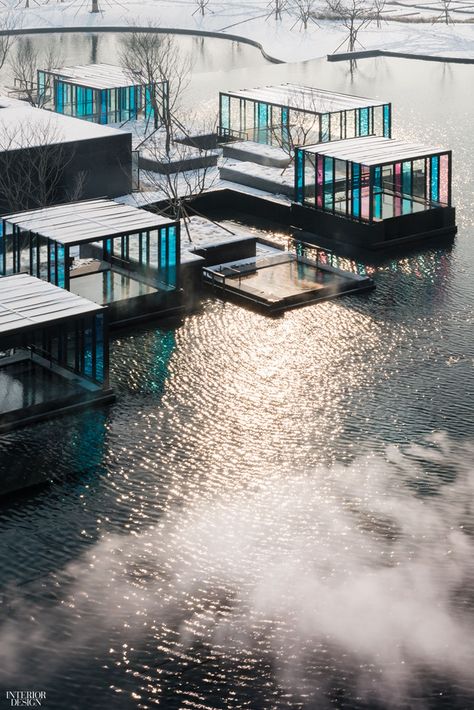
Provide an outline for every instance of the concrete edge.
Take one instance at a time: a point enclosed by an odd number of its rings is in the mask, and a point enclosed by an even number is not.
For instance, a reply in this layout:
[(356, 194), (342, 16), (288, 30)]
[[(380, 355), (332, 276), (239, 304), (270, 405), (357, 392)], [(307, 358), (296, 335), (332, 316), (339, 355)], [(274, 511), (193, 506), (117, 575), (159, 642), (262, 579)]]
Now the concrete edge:
[(386, 57), (410, 59), (448, 63), (474, 64), (474, 58), (464, 57), (448, 57), (432, 55), (403, 52), (399, 52), (386, 50), (375, 49), (373, 50), (364, 50), (353, 52), (340, 53), (327, 55), (327, 60), (330, 62), (344, 61), (377, 57)]

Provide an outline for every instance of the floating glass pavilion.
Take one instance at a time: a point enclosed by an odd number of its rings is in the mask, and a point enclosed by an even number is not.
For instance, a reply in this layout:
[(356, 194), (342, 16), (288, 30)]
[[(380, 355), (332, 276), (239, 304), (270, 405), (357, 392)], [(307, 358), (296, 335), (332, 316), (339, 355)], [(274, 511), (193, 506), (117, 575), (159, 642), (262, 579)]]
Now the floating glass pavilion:
[(444, 206), (451, 206), (451, 151), (401, 141), (372, 136), (364, 138), (334, 142), (329, 146), (313, 145), (296, 149), (295, 170), (295, 196), (297, 202), (326, 211), (343, 215), (359, 221), (371, 222)]
[(38, 92), (43, 98), (46, 107), (52, 106), (53, 110), (59, 113), (84, 119), (101, 124), (116, 123), (137, 119), (141, 113), (147, 118), (153, 117), (156, 105), (161, 121), (168, 108), (168, 81), (149, 84), (133, 84), (129, 76), (121, 67), (105, 64), (89, 64), (46, 70), (37, 70)]
[[(379, 225), (380, 239), (384, 240), (456, 229), (454, 223), (454, 210), (451, 206), (451, 151), (382, 137), (370, 136), (349, 140), (337, 141), (325, 146), (318, 144), (297, 148), (295, 158), (295, 202), (319, 215), (314, 224), (316, 231), (332, 230), (334, 234), (346, 231), (346, 236), (359, 234), (354, 224), (374, 226)], [(350, 219), (350, 227), (328, 220), (325, 215)]]
[(0, 433), (20, 425), (33, 422), (56, 413), (69, 411), (87, 404), (104, 403), (113, 399), (113, 394), (109, 387), (108, 336), (108, 314), (106, 309), (65, 290), (27, 274), (16, 275), (0, 278)]
[(387, 102), (349, 95), (308, 87), (290, 84), (220, 93), (219, 122), (219, 132), (222, 137), (234, 138), (272, 145), (284, 146), (301, 143), (303, 134), (305, 143), (326, 142), (371, 135), (391, 137), (391, 104)]
[(157, 312), (176, 306), (179, 289), (180, 223), (138, 208), (120, 204), (108, 199), (99, 199), (72, 203), (5, 216), (2, 221), (2, 235), (0, 239), (0, 274), (7, 275), (23, 271), (111, 308), (111, 321), (125, 320), (143, 313)]

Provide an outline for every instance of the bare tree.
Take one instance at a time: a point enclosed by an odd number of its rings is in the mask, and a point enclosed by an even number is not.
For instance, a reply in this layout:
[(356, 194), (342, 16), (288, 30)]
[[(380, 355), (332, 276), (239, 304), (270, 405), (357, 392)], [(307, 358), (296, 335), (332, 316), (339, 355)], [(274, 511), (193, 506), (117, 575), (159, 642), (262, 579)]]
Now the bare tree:
[(453, 22), (451, 15), (452, 5), (452, 0), (441, 0), (440, 5), (441, 13), (438, 17), (433, 20), (433, 24), (437, 22), (443, 22), (447, 25)]
[[(193, 201), (212, 186), (217, 178), (217, 171), (212, 164), (213, 149), (209, 148), (199, 147), (190, 136), (184, 133), (179, 141), (173, 142), (171, 149), (167, 149), (166, 144), (157, 132), (147, 141), (145, 156), (147, 160), (155, 164), (156, 170), (144, 170), (144, 181), (148, 187), (160, 194), (160, 199), (166, 203), (165, 214), (171, 218), (182, 220), (190, 240), (189, 221), (191, 213), (200, 214), (193, 208)], [(215, 123), (212, 127), (208, 125), (203, 131), (209, 134), (216, 130)], [(189, 164), (192, 160), (197, 161), (194, 165)]]
[(318, 26), (315, 19), (316, 9), (316, 0), (293, 0), (293, 11), (297, 18), (292, 28), (296, 26), (299, 22), (303, 30), (307, 30), (309, 23), (312, 22)]
[(37, 82), (37, 69), (43, 69), (47, 71), (62, 65), (63, 59), (59, 51), (59, 43), (49, 43), (45, 53), (40, 52), (28, 36), (20, 39), (11, 57), (10, 64), (16, 88), (20, 97), (33, 106), (42, 107), (49, 101), (52, 90), (52, 77), (47, 73), (46, 85), (40, 89)]
[(380, 28), (382, 23), (383, 17), (383, 13), (385, 9), (386, 4), (386, 0), (373, 0), (373, 10), (375, 17), (377, 28)]
[(194, 15), (198, 13), (200, 13), (203, 17), (210, 3), (210, 0), (195, 0), (195, 3), (197, 6), (195, 10), (192, 14)]
[[(176, 123), (176, 116), (179, 110), (182, 94), (189, 82), (190, 68), (190, 61), (188, 57), (182, 55), (175, 37), (167, 34), (158, 34), (151, 25), (149, 32), (136, 31), (124, 34), (120, 55), (120, 62), (134, 84), (148, 85), (149, 99), (153, 111), (155, 131), (161, 126), (166, 133), (166, 147), (169, 153)], [(167, 96), (163, 96), (162, 89), (162, 82), (168, 82), (168, 89)]]
[[(74, 152), (61, 141), (61, 134), (54, 120), (47, 113), (43, 121), (17, 120), (14, 124), (0, 118), (0, 203), (5, 210), (12, 211), (45, 206), (57, 200), (58, 194), (61, 190), (65, 172), (74, 157)], [(76, 183), (68, 192), (78, 198), (84, 183), (84, 176), (77, 174)]]
[(354, 52), (357, 45), (363, 46), (358, 39), (359, 32), (371, 22), (372, 16), (370, 11), (367, 7), (365, 0), (327, 0), (327, 5), (330, 12), (334, 18), (341, 20), (342, 24), (348, 31), (348, 35), (340, 45), (336, 48), (336, 52), (347, 42), (348, 52)]
[(268, 11), (268, 18), (273, 16), (275, 20), (282, 20), (282, 13), (287, 10), (288, 0), (270, 0), (267, 5)]
[(17, 38), (10, 32), (21, 27), (21, 19), (14, 1), (8, 0), (5, 8), (0, 14), (0, 70), (2, 69), (14, 43)]

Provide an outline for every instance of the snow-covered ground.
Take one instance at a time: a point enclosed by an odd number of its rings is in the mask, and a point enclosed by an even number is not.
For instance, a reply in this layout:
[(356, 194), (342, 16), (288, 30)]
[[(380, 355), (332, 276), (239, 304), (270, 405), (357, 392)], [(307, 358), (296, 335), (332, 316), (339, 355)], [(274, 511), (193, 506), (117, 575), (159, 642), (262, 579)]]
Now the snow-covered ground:
[[(102, 12), (90, 13), (91, 0), (71, 0), (63, 3), (31, 4), (30, 8), (18, 8), (16, 25), (24, 29), (33, 28), (86, 27), (92, 29), (103, 27), (120, 27), (134, 24), (143, 26), (152, 25), (163, 28), (210, 32), (238, 36), (259, 43), (268, 55), (285, 62), (306, 60), (333, 53), (339, 45), (342, 52), (347, 32), (338, 22), (324, 19), (313, 22), (304, 31), (294, 12), (284, 14), (282, 20), (275, 20), (269, 13), (269, 0), (211, 0), (203, 17), (197, 10), (197, 3), (192, 0), (99, 0)], [(393, 1), (386, 6), (385, 17), (402, 19), (383, 22), (379, 28), (375, 21), (359, 34), (360, 43), (367, 49), (379, 49), (445, 56), (474, 57), (474, 5), (459, 1), (451, 3), (455, 22), (448, 25), (431, 21), (441, 14), (440, 0), (429, 3), (412, 0)], [(324, 10), (324, 2), (321, 0), (320, 11)]]

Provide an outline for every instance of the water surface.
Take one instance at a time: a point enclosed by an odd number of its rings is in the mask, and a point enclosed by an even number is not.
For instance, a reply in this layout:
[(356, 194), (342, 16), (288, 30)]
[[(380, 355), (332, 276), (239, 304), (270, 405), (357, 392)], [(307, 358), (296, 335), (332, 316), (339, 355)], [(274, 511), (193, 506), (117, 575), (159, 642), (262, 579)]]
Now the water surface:
[[(362, 61), (351, 74), (347, 65), (318, 61), (281, 67), (250, 61), (227, 73), (216, 68), (211, 42), (202, 40), (204, 72), (198, 78), (200, 96), (214, 101), (217, 90), (289, 80), (393, 100), (395, 136), (453, 147), (455, 200), (460, 230), (453, 245), (422, 250), (366, 267), (376, 280), (376, 291), (291, 311), (275, 320), (211, 298), (180, 324), (143, 327), (116, 335), (111, 345), (112, 383), (119, 395), (115, 406), (19, 431), (0, 439), (0, 466), (9, 471), (35, 467), (54, 481), (50, 486), (3, 503), (0, 509), (0, 558), (3, 606), (0, 627), (0, 685), (6, 689), (28, 687), (47, 690), (48, 708), (361, 708), (468, 708), (474, 705), (472, 673), (473, 545), (472, 493), (474, 362), (474, 251), (472, 91), (471, 67), (388, 59)], [(89, 39), (67, 38), (86, 48), (75, 60), (90, 61)], [(247, 55), (247, 47), (227, 50)]]

